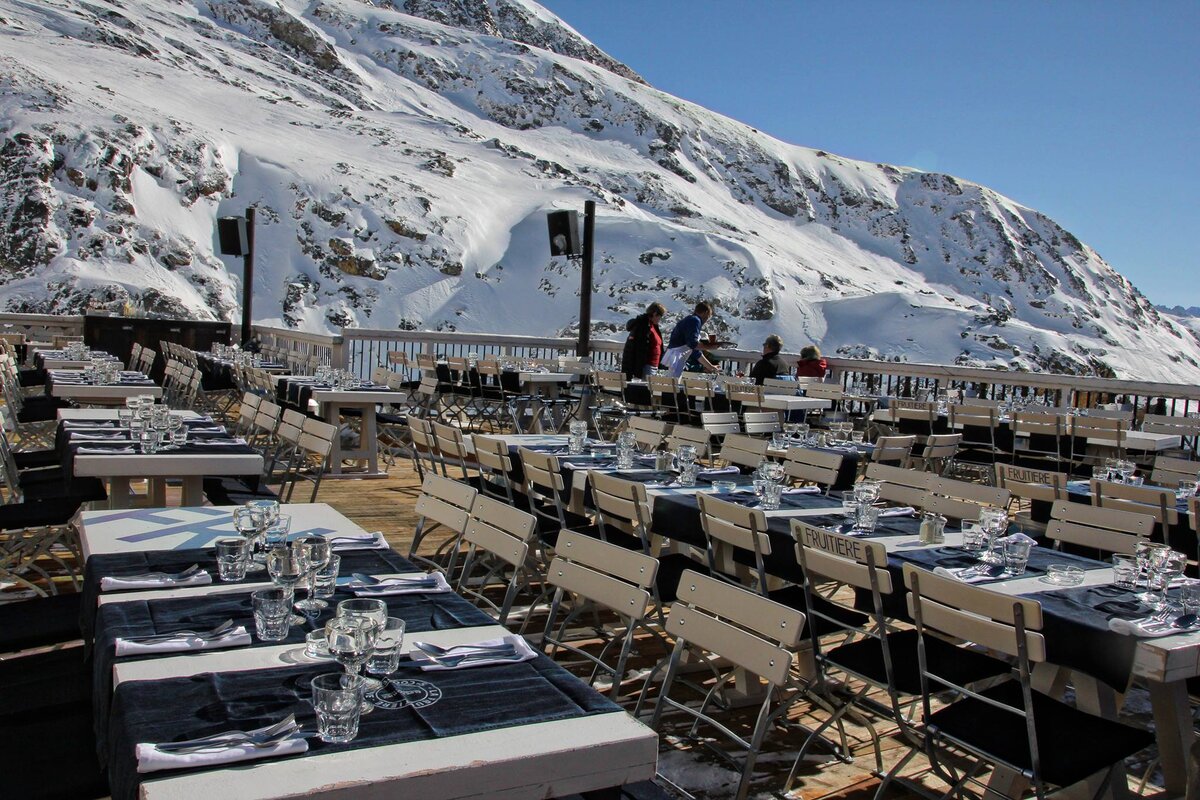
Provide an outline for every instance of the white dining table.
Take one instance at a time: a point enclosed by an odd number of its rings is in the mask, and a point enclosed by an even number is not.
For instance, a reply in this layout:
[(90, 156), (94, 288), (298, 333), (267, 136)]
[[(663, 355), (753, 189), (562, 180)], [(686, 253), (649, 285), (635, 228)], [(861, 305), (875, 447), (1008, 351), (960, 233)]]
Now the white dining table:
[[(359, 446), (355, 448), (343, 447), (340, 436), (334, 437), (327, 478), (351, 477), (360, 478), (386, 478), (386, 471), (379, 471), (378, 432), (376, 413), (376, 405), (402, 402), (405, 398), (402, 393), (381, 388), (339, 389), (321, 389), (313, 388), (310, 396), (318, 405), (325, 420), (335, 426), (339, 425), (343, 409), (357, 409), (360, 413)], [(365, 471), (345, 471), (342, 461), (347, 459), (365, 461)]]
[[(55, 382), (52, 375), (47, 386), (50, 396), (84, 403), (105, 404), (119, 404), (129, 397), (148, 395), (159, 400), (164, 393), (161, 387), (152, 383), (129, 384), (93, 384), (66, 382)], [(63, 370), (69, 376), (83, 376), (84, 370)]]
[[(180, 506), (114, 510), (83, 511), (80, 517), (79, 529), (82, 548), (85, 559), (98, 554), (190, 549), (212, 547), (217, 539), (238, 536), (232, 520), (232, 513), (238, 506), (184, 507)], [(281, 505), (281, 512), (293, 516), (292, 533), (310, 533), (331, 536), (365, 536), (368, 532), (326, 503), (291, 503)]]

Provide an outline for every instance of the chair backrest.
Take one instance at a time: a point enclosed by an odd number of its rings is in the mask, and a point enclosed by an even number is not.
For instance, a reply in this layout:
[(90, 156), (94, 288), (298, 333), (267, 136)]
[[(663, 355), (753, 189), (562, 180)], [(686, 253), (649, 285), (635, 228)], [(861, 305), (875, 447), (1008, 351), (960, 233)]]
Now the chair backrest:
[(690, 398), (694, 398), (709, 401), (715, 396), (715, 385), (705, 377), (693, 377), (683, 376), (681, 381), (683, 392)]
[(1152, 515), (1157, 522), (1165, 527), (1178, 524), (1177, 500), (1173, 489), (1128, 485), (1092, 479), (1090, 483), (1092, 504), (1096, 506)]
[(701, 414), (701, 426), (712, 436), (720, 438), (730, 433), (741, 433), (741, 428), (737, 413), (733, 412), (705, 412)]
[(600, 604), (613, 612), (633, 620), (644, 620), (651, 603), (650, 589), (654, 584), (659, 564), (653, 557), (604, 542), (568, 529), (562, 529), (555, 545), (555, 557), (547, 571), (547, 579), (550, 584)]
[(1007, 507), (1011, 498), (1011, 493), (1008, 489), (970, 482), (945, 478), (937, 478), (929, 484), (929, 491), (937, 495), (969, 502), (978, 505), (985, 505), (1003, 508)]
[(806, 397), (818, 399), (825, 399), (837, 402), (842, 400), (845, 396), (845, 392), (840, 384), (833, 384), (812, 382), (804, 385), (804, 393)]
[(953, 434), (933, 434), (929, 435), (920, 455), (927, 469), (932, 467), (938, 462), (947, 463), (955, 457), (962, 443), (963, 435), (957, 433)]
[(566, 526), (566, 509), (562, 498), (566, 488), (557, 456), (524, 448), (518, 448), (518, 456), (522, 463), (525, 485), (525, 493), (529, 496), (531, 512), (551, 524)]
[(1180, 481), (1186, 481), (1190, 484), (1194, 484), (1200, 477), (1200, 462), (1187, 459), (1158, 455), (1155, 459), (1151, 476), (1152, 482), (1160, 486), (1169, 487), (1177, 486)]
[(507, 443), (504, 439), (476, 433), (472, 437), (475, 458), (482, 478), (479, 487), (483, 494), (512, 503), (516, 501), (514, 490), (510, 477), (513, 471), (512, 457)]
[(742, 427), (745, 434), (755, 436), (770, 435), (782, 431), (782, 426), (778, 414), (774, 412), (755, 412), (743, 411), (742, 416)]
[(650, 505), (644, 484), (622, 479), (607, 473), (596, 471), (588, 471), (588, 481), (592, 490), (592, 503), (596, 510), (596, 519), (602, 539), (606, 541), (619, 538), (618, 534), (635, 537), (640, 543), (642, 551), (650, 555)]
[(461, 482), (431, 473), (426, 474), (414, 508), (415, 512), (418, 517), (418, 529), (423, 528), (428, 523), (439, 524), (459, 533), (464, 531), (470, 516), (470, 511), (478, 495), (477, 489)]
[(744, 407), (758, 408), (762, 407), (765, 393), (762, 386), (744, 383), (729, 383), (726, 387), (726, 397), (732, 403), (740, 403)]
[(602, 371), (598, 370), (593, 373), (596, 384), (600, 391), (604, 393), (617, 395), (623, 399), (627, 380), (625, 375), (620, 372)]
[(784, 462), (785, 474), (794, 480), (804, 483), (814, 483), (829, 489), (836, 481), (844, 458), (839, 454), (810, 448), (794, 447), (788, 450)]
[(741, 434), (730, 433), (725, 437), (718, 457), (730, 464), (749, 467), (756, 467), (766, 455), (768, 444), (767, 440), (757, 439)]
[(469, 478), (467, 468), (468, 460), (474, 460), (466, 445), (462, 432), (459, 428), (439, 422), (433, 420), (432, 428), (437, 444), (437, 448), (445, 463), (454, 462), (461, 471), (463, 481)]
[[(476, 496), (469, 513), (469, 517), (463, 535), (464, 541), (473, 547), (482, 549), (515, 567), (521, 568), (526, 565), (530, 545), (536, 533), (536, 518), (531, 514), (500, 501), (483, 496)], [(468, 581), (469, 569), (465, 567), (459, 585), (460, 592)]]
[(880, 436), (876, 441), (870, 457), (872, 462), (903, 467), (908, 464), (912, 449), (916, 441), (916, 435), (904, 435), (900, 436)]
[(671, 409), (675, 409), (676, 396), (679, 389), (679, 385), (676, 379), (668, 375), (651, 375), (648, 379), (649, 388), (655, 405), (665, 405)]
[(680, 445), (686, 444), (695, 447), (698, 457), (703, 458), (708, 456), (710, 448), (710, 435), (705, 429), (692, 426), (675, 425), (665, 439), (669, 450), (677, 450)]
[[(892, 575), (886, 570), (887, 560), (886, 549), (883, 544), (848, 536), (808, 524), (794, 518), (790, 523), (798, 560), (808, 583), (830, 581), (861, 589), (877, 588), (882, 595), (890, 595), (893, 591)], [(831, 620), (840, 625), (845, 625), (841, 620)]]
[(673, 428), (671, 423), (661, 420), (637, 416), (632, 416), (627, 418), (627, 426), (634, 434), (636, 444), (641, 451), (652, 451), (657, 449), (662, 445), (667, 434)]
[(737, 571), (733, 561), (733, 551), (739, 549), (754, 554), (756, 572), (754, 589), (765, 596), (768, 589), (764, 558), (772, 552), (765, 514), (761, 509), (753, 509), (698, 493), (696, 499), (700, 509), (701, 528), (706, 536), (708, 563), (711, 573), (736, 583), (741, 583), (734, 577)]
[(1134, 554), (1138, 542), (1149, 537), (1153, 531), (1155, 520), (1152, 515), (1101, 507), (1088, 506), (1066, 500), (1056, 500), (1052, 505), (1051, 518), (1046, 527), (1046, 536), (1058, 544), (1063, 542), (1096, 549), (1109, 553)]
[(997, 487), (1007, 489), (1012, 497), (1043, 501), (1055, 501), (1066, 497), (1066, 485), (1068, 478), (1066, 473), (1011, 464), (996, 463), (995, 468), (995, 483)]
[(916, 488), (925, 491), (937, 480), (937, 476), (917, 470), (872, 463), (866, 469), (865, 478), (881, 481), (891, 484)]
[(679, 642), (693, 645), (720, 656), (777, 686), (787, 683), (795, 647), (800, 643), (805, 619), (803, 613), (738, 587), (686, 569), (681, 576), (676, 599), (667, 622), (667, 631)]

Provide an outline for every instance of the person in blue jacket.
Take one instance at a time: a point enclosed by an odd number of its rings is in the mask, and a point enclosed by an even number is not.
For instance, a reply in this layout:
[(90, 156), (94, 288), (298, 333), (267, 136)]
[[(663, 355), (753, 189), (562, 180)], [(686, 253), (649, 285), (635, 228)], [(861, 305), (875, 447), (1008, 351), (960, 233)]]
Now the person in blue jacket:
[(712, 350), (719, 346), (717, 342), (703, 338), (701, 333), (703, 326), (712, 316), (713, 310), (709, 303), (702, 301), (695, 306), (693, 313), (680, 320), (672, 330), (662, 364), (671, 369), (672, 375), (679, 376), (685, 369), (713, 373), (717, 372), (717, 367), (704, 355), (704, 351)]

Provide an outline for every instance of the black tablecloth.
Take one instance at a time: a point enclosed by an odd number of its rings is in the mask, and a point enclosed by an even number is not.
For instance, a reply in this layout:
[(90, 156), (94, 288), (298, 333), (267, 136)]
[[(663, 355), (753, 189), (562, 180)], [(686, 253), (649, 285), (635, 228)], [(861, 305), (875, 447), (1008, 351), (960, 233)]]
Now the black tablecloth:
[[(618, 707), (541, 654), (532, 661), (459, 670), (424, 672), (405, 659), (390, 680), (382, 702), (372, 714), (361, 717), (358, 737), (349, 743), (327, 744), (314, 735), (309, 738), (309, 755), (448, 737), (512, 727), (514, 736), (524, 735), (517, 726), (621, 711)], [(108, 764), (113, 800), (135, 799), (142, 776), (137, 773), (133, 749), (137, 743), (182, 740), (230, 729), (252, 729), (267, 726), (294, 712), (304, 730), (315, 730), (310, 684), (313, 677), (342, 669), (334, 662), (267, 670), (203, 674), (192, 677), (122, 684), (115, 693), (110, 727), (113, 756)], [(180, 771), (154, 773), (150, 777), (177, 775)]]
[[(235, 625), (245, 626), (254, 638), (251, 647), (275, 646), (286, 643), (303, 644), (308, 631), (320, 628), (335, 614), (337, 602), (354, 596), (350, 589), (340, 588), (329, 601), (329, 606), (303, 626), (293, 626), (285, 642), (263, 642), (253, 635), (255, 628), (250, 590), (211, 596), (150, 600), (133, 600), (102, 605), (97, 612), (95, 630), (93, 699), (98, 755), (103, 758), (105, 751), (104, 735), (112, 684), (112, 667), (118, 660), (115, 654), (115, 640), (119, 637), (150, 635), (183, 630), (208, 630), (231, 618)], [(405, 619), (407, 633), (414, 633), (495, 624), (493, 619), (453, 592), (385, 596), (377, 598), (386, 601), (390, 615)], [(149, 658), (177, 655), (167, 653)]]

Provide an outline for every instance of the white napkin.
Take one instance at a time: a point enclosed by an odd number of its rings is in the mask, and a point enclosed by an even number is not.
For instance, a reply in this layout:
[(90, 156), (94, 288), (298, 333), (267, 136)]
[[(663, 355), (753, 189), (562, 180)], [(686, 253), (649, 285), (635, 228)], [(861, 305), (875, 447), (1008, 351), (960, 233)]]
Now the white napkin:
[(64, 420), (62, 424), (64, 428), (104, 430), (113, 430), (114, 424), (111, 422), (103, 420)]
[[(356, 596), (366, 597), (410, 594), (451, 592), (452, 588), (441, 573), (436, 571), (427, 575), (381, 579), (379, 583), (367, 585), (352, 582), (350, 585)], [(428, 578), (432, 578), (436, 585), (432, 588), (428, 586)]]
[(331, 549), (335, 552), (366, 549), (388, 549), (388, 545), (381, 532), (377, 531), (366, 534), (341, 534), (329, 537), (331, 544)]
[(77, 449), (76, 453), (87, 454), (101, 454), (105, 455), (124, 454), (133, 454), (137, 451), (131, 446), (122, 448), (102, 448), (81, 446)]
[(91, 432), (72, 431), (68, 434), (72, 441), (106, 441), (119, 440), (130, 441), (130, 437), (127, 433), (118, 431), (108, 432), (103, 432), (99, 431)]
[(481, 648), (494, 647), (511, 643), (515, 649), (515, 655), (499, 656), (492, 658), (475, 658), (467, 659), (455, 666), (438, 664), (427, 654), (415, 649), (409, 652), (412, 661), (421, 664), (422, 671), (441, 671), (472, 668), (502, 663), (513, 663), (530, 660), (537, 657), (537, 653), (521, 636), (511, 635), (502, 637), (458, 646), (451, 655), (463, 655), (471, 652), (470, 646), (477, 646)]
[(136, 745), (137, 772), (141, 774), (164, 770), (201, 767), (288, 755), (306, 752), (309, 748), (307, 740), (302, 738), (292, 738), (264, 747), (257, 747), (247, 744), (189, 753), (165, 753), (158, 750), (155, 744), (140, 743)]
[(234, 439), (190, 439), (189, 444), (196, 446), (243, 446), (248, 443), (242, 438), (236, 438)]
[(976, 583), (992, 579), (994, 577), (988, 573), (979, 573), (974, 571), (974, 567), (969, 567), (950, 569), (938, 566), (932, 570), (936, 575), (967, 583)]
[(1163, 621), (1147, 618), (1132, 620), (1123, 619), (1114, 617), (1107, 622), (1110, 630), (1119, 634), (1147, 638), (1162, 637), (1187, 632), (1195, 632), (1194, 628), (1181, 629), (1172, 625), (1166, 625)]
[(208, 585), (212, 583), (211, 574), (204, 569), (183, 579), (177, 579), (162, 575), (149, 577), (102, 577), (100, 587), (102, 591), (114, 591), (121, 590)]
[(886, 517), (909, 516), (914, 515), (916, 512), (913, 507), (905, 506), (907, 507), (886, 508), (881, 511), (879, 516), (882, 518)]
[(252, 637), (244, 626), (238, 626), (231, 631), (229, 635), (215, 640), (205, 640), (191, 635), (148, 643), (129, 641), (119, 637), (115, 640), (117, 657), (158, 653), (209, 650), (246, 646), (252, 644)]
[(796, 487), (783, 490), (782, 494), (788, 495), (797, 494), (821, 494), (823, 490), (818, 486), (806, 486), (804, 487)]
[(226, 433), (226, 429), (221, 426), (187, 426), (190, 433)]

